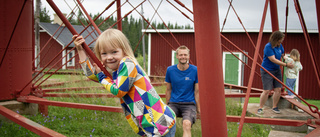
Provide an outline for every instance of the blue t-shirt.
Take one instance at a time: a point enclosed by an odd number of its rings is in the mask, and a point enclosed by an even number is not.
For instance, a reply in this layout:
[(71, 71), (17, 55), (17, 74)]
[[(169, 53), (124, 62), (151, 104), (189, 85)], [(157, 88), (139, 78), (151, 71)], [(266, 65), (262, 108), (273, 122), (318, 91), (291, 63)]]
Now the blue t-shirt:
[[(267, 43), (265, 46), (264, 50), (264, 54), (263, 58), (262, 67), (263, 67), (267, 70), (269, 71), (276, 70), (280, 69), (280, 66), (270, 61), (268, 57), (274, 55), (276, 59), (280, 60), (282, 55), (283, 53), (284, 55), (284, 49), (281, 43), (280, 46), (275, 46), (277, 47), (272, 48), (271, 43)], [(261, 71), (263, 70), (261, 67)]]
[(186, 70), (182, 71), (177, 68), (177, 65), (169, 66), (167, 69), (165, 81), (168, 83), (171, 83), (172, 88), (171, 93), (171, 97), (169, 102), (192, 102), (197, 103), (195, 102), (194, 93), (195, 88), (194, 85), (198, 82), (197, 67), (193, 65), (189, 64), (189, 68)]

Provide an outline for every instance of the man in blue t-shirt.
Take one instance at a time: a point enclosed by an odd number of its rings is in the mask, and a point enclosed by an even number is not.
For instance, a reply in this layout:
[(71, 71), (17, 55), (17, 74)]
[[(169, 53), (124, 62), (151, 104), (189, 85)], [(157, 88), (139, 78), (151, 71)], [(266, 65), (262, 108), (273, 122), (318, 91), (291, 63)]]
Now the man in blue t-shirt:
[(180, 46), (176, 51), (176, 57), (179, 62), (177, 65), (170, 66), (167, 68), (166, 77), (165, 79), (167, 88), (166, 91), (166, 101), (168, 105), (175, 113), (179, 117), (183, 117), (183, 136), (191, 136), (191, 126), (195, 121), (197, 117), (197, 111), (199, 115), (200, 114), (199, 91), (198, 82), (197, 67), (188, 63), (190, 56), (190, 50), (185, 46)]

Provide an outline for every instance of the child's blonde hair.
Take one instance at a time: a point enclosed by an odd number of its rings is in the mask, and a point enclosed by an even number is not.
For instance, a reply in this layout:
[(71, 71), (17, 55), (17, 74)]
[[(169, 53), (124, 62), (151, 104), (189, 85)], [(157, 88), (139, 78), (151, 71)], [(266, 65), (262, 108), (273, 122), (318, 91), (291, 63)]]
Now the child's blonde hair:
[[(290, 56), (293, 60), (294, 59), (294, 61), (300, 61), (300, 54), (298, 50), (296, 49), (292, 49), (290, 53)], [(293, 57), (293, 58), (292, 58), (292, 57)]]
[(121, 48), (126, 56), (128, 56), (132, 58), (133, 59), (135, 59), (133, 52), (129, 43), (129, 41), (127, 38), (120, 30), (114, 29), (111, 28), (106, 30), (102, 33), (101, 34), (96, 41), (95, 48), (94, 46), (94, 51), (98, 59), (101, 60), (101, 56), (100, 51), (103, 50), (104, 50), (105, 46), (112, 46), (109, 48)]
[[(106, 30), (102, 33), (101, 34), (96, 41), (96, 43), (94, 49), (95, 54), (100, 61), (101, 61), (101, 55), (100, 51), (103, 50), (104, 50), (105, 46), (112, 46), (109, 48), (119, 48), (123, 50), (124, 55), (130, 57), (134, 62), (137, 65), (141, 68), (143, 68), (140, 66), (135, 57), (131, 47), (130, 44), (129, 40), (127, 38), (120, 30), (111, 28)], [(146, 75), (146, 72), (142, 69), (142, 70)]]

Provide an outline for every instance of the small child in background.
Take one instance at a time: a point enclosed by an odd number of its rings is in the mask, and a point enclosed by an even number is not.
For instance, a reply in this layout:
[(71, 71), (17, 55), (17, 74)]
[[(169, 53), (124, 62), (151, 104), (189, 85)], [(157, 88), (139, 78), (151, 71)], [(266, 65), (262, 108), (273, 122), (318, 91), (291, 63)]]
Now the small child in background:
[[(292, 49), (292, 51), (290, 53), (290, 57), (286, 58), (286, 63), (290, 64), (294, 64), (294, 68), (287, 68), (285, 72), (286, 78), (286, 86), (287, 86), (292, 90), (294, 90), (294, 88), (298, 74), (298, 72), (302, 70), (303, 67), (302, 66), (300, 62), (300, 55), (298, 50), (296, 49)], [(295, 97), (293, 93), (287, 89), (288, 93), (288, 96), (285, 97), (289, 98), (293, 98)]]
[[(285, 72), (286, 78), (286, 86), (290, 88), (293, 92), (294, 90), (294, 88), (299, 71), (301, 71), (303, 67), (302, 66), (300, 62), (300, 55), (298, 50), (296, 49), (292, 49), (292, 51), (290, 53), (290, 57), (289, 57), (285, 59), (286, 63), (289, 63), (294, 64), (294, 68), (287, 68)], [(288, 95), (284, 96), (287, 98), (293, 98), (296, 96), (288, 89), (287, 88)], [(303, 111), (297, 108), (295, 108), (300, 112)]]
[(152, 85), (148, 76), (137, 62), (135, 58), (128, 40), (122, 32), (116, 29), (108, 29), (102, 33), (97, 40), (94, 50), (97, 57), (105, 67), (113, 71), (113, 78), (107, 77), (95, 63), (92, 66), (85, 52), (81, 45), (86, 40), (81, 36), (75, 35), (72, 37), (76, 46), (79, 55), (80, 63), (87, 77), (100, 83), (110, 92), (114, 95), (119, 98), (125, 115), (125, 117), (134, 131), (141, 136), (146, 136), (150, 137), (157, 136), (174, 137), (176, 129), (176, 116), (173, 110), (164, 103)]

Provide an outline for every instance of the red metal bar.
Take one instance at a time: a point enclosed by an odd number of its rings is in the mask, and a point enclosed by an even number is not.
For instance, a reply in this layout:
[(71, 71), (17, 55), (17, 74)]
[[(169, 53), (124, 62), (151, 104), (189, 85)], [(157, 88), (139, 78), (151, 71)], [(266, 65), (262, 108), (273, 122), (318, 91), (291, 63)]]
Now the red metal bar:
[(237, 136), (240, 137), (241, 137), (242, 130), (244, 121), (244, 118), (246, 114), (249, 98), (249, 94), (250, 96), (253, 81), (258, 57), (261, 44), (261, 43), (263, 32), (265, 21), (266, 14), (267, 12), (268, 4), (268, 0), (266, 0), (264, 10), (262, 17), (260, 29), (258, 39), (255, 50), (254, 56), (254, 60), (253, 60), (249, 79), (248, 84), (248, 88), (246, 94), (245, 100), (243, 108), (240, 122), (239, 127), (238, 133)]
[(279, 24), (278, 17), (277, 4), (277, 0), (270, 0), (270, 13), (271, 17), (272, 29), (273, 32), (279, 30)]
[(319, 66), (317, 62), (316, 57), (314, 53), (314, 49), (313, 51), (312, 46), (309, 34), (308, 33), (306, 25), (304, 19), (303, 14), (302, 14), (299, 2), (300, 1), (294, 0), (295, 5), (297, 13), (298, 14), (302, 29), (304, 33), (305, 38), (309, 53), (313, 66), (315, 73), (316, 78), (317, 78), (318, 85), (320, 88), (320, 77), (319, 72), (320, 74), (319, 70), (320, 71), (318, 67)]
[(121, 15), (121, 7), (120, 9), (121, 5), (121, 0), (116, 0), (117, 10), (117, 21), (118, 19), (117, 23), (118, 21), (117, 26), (118, 30), (122, 31), (122, 22), (121, 18), (122, 20)]
[[(217, 64), (222, 64), (222, 54), (219, 24), (218, 4), (218, 0), (193, 0), (194, 21), (195, 33), (195, 41), (196, 53), (198, 69), (198, 80), (199, 82), (200, 98), (201, 119), (205, 119), (201, 121), (202, 135), (204, 137), (210, 137), (214, 136), (221, 137), (228, 137), (227, 126), (226, 114), (225, 105), (225, 101), (223, 76), (223, 72), (222, 67), (216, 67)], [(212, 71), (212, 68), (215, 68), (215, 71)], [(212, 104), (214, 104), (214, 109), (212, 108)], [(210, 58), (207, 56), (210, 55)], [(214, 83), (214, 86), (211, 84)]]
[[(89, 81), (89, 79), (84, 79), (86, 80), (82, 80), (70, 81), (60, 82), (43, 85), (41, 85), (38, 87), (45, 88), (43, 87), (48, 87), (59, 86), (71, 83), (76, 83), (84, 81)], [(60, 73), (58, 72), (54, 74)]]
[(80, 87), (66, 88), (59, 88), (45, 89), (41, 90), (45, 93), (46, 92), (58, 92), (73, 91), (87, 90), (94, 89), (106, 89), (102, 86), (99, 86), (95, 87)]
[[(313, 117), (319, 119), (319, 115), (314, 114), (317, 113), (319, 114), (320, 113), (317, 107), (313, 105), (309, 104), (307, 105), (309, 106), (306, 106), (299, 102), (295, 99), (292, 99), (286, 98), (287, 100), (288, 101), (294, 105), (298, 107), (306, 112)], [(314, 111), (311, 107), (311, 106), (315, 108)]]
[[(49, 76), (41, 82), (35, 87), (37, 87), (42, 84), (42, 83), (48, 79), (56, 72), (60, 69), (70, 61), (74, 58), (75, 58), (76, 55), (78, 55), (78, 52), (77, 54), (68, 60), (63, 64), (59, 67), (60, 68), (54, 71), (54, 72), (50, 74), (50, 76)], [(53, 69), (53, 67), (57, 65), (57, 64), (61, 62), (57, 61), (47, 72), (42, 75), (43, 76), (34, 82), (35, 83), (36, 83), (41, 80), (41, 78), (45, 76), (49, 71)], [(68, 52), (67, 53), (67, 54), (61, 58), (59, 59), (61, 60), (65, 58), (63, 57), (65, 57), (73, 50), (74, 50), (75, 47), (74, 47)]]
[(100, 29), (99, 29), (90, 16), (80, 1), (81, 0), (77, 0), (78, 5), (80, 6), (82, 10), (85, 14), (86, 15), (90, 22), (98, 33), (100, 36), (101, 32)]
[[(114, 98), (115, 96), (113, 94), (109, 93), (108, 94), (104, 93), (45, 93), (41, 96), (44, 97), (73, 97), (90, 98)], [(225, 97), (228, 98), (235, 98), (244, 97), (247, 95), (244, 93), (236, 93), (232, 94), (225, 94)], [(251, 92), (250, 97), (260, 97), (260, 94), (262, 93), (252, 93)], [(158, 95), (162, 98), (164, 98), (166, 97), (165, 94), (160, 94)]]
[(5, 108), (5, 107), (0, 105), (0, 114), (4, 116), (14, 122), (31, 131), (40, 136), (45, 137), (65, 137), (65, 136), (48, 128), (41, 125), (24, 117), (9, 109)]
[[(228, 0), (230, 5), (238, 19), (240, 24), (241, 24), (245, 32), (251, 43), (254, 48), (256, 47), (252, 39), (247, 31), (244, 26), (241, 20), (233, 6), (231, 1), (229, 0)], [(262, 61), (262, 57), (259, 55), (258, 55), (260, 59), (261, 63)]]
[[(245, 97), (246, 97), (246, 93), (237, 93), (227, 94), (226, 92), (225, 97), (228, 98), (237, 98), (242, 97), (240, 98)], [(250, 95), (248, 96), (253, 97), (260, 97), (261, 93), (250, 93)]]
[[(57, 6), (56, 6), (52, 0), (47, 0), (48, 3), (56, 13), (63, 22), (67, 27), (72, 34), (74, 35), (78, 35), (78, 34), (71, 24), (68, 21), (64, 16)], [(98, 66), (107, 76), (112, 78), (112, 77), (109, 73), (101, 63), (95, 55), (91, 50), (86, 43), (83, 43), (82, 46), (88, 55)]]
[(115, 98), (115, 96), (113, 94), (109, 93), (108, 94), (104, 93), (75, 93), (71, 94), (67, 93), (46, 93), (42, 96), (45, 97), (72, 97), (87, 98)]
[(157, 9), (156, 10), (150, 1), (149, 2), (151, 6), (155, 11), (155, 12), (161, 20), (165, 26), (168, 30), (171, 36), (173, 37), (175, 41), (178, 45), (179, 47), (181, 45), (174, 35), (172, 33), (169, 28), (164, 21), (160, 15), (157, 11), (160, 6), (161, 2), (159, 5)]
[[(240, 86), (226, 83), (224, 83), (225, 88), (226, 87), (229, 87), (233, 89), (236, 89), (247, 90), (248, 88), (244, 86)], [(263, 90), (261, 89), (255, 88), (251, 88), (251, 91), (263, 92)]]
[[(168, 0), (166, 1), (169, 3), (174, 7), (182, 14), (191, 21), (194, 22), (192, 19), (179, 9)], [(177, 1), (176, 0), (176, 2), (177, 2)]]
[[(268, 118), (252, 117), (245, 117), (245, 123), (263, 124), (275, 125), (292, 126), (301, 126), (308, 123), (307, 121), (299, 120), (294, 120), (282, 119)], [(230, 122), (239, 122), (242, 118), (238, 116), (227, 116), (227, 121)]]
[[(315, 0), (316, 5), (315, 3), (316, 8), (317, 16), (318, 30), (318, 33), (320, 33), (320, 1), (319, 0)], [(319, 44), (320, 42), (320, 34), (319, 36)]]
[(189, 9), (182, 3), (178, 0), (174, 0), (175, 2), (179, 4), (179, 5), (183, 7), (191, 13), (193, 14), (193, 12)]
[(304, 137), (319, 137), (320, 133), (320, 126), (316, 126), (318, 127), (311, 132)]
[(81, 109), (96, 110), (102, 111), (117, 112), (123, 112), (121, 107), (104, 106), (100, 105), (87, 104), (75, 103), (64, 102), (54, 101), (49, 101), (45, 99), (33, 96), (22, 96), (16, 99), (21, 102), (33, 103), (45, 105), (56, 106), (62, 107), (75, 108)]

